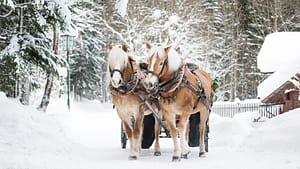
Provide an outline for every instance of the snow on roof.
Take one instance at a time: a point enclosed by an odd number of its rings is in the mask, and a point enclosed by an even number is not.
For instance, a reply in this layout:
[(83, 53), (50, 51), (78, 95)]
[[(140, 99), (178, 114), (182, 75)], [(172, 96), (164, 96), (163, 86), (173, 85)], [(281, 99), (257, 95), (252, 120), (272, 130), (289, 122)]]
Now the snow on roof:
[(276, 72), (262, 82), (258, 87), (258, 97), (263, 99), (269, 95), (287, 81), (288, 81), (300, 71), (300, 32), (282, 32), (278, 33), (274, 33), (267, 36), (264, 43), (258, 56), (258, 68), (263, 72)]
[(300, 54), (300, 32), (277, 32), (275, 33), (269, 34), (265, 39), (265, 40), (263, 44), (257, 57), (257, 65), (261, 72), (274, 72), (281, 68), (282, 67), (290, 66), (290, 60), (298, 59), (299, 62)]
[(262, 99), (266, 98), (268, 96), (286, 82), (289, 81), (290, 81), (291, 78), (296, 75), (296, 73), (300, 72), (300, 64), (296, 65), (296, 64), (292, 66), (288, 69), (277, 71), (272, 75), (262, 82), (258, 87), (258, 97)]

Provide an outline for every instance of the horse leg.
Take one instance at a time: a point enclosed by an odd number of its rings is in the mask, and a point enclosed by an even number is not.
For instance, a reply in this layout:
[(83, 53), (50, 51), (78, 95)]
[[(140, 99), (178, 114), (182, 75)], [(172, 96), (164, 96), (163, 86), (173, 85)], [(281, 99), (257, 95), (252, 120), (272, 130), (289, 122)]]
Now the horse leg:
[(186, 137), (186, 130), (188, 122), (189, 114), (187, 113), (183, 114), (182, 114), (178, 123), (178, 127), (180, 139), (180, 142), (181, 150), (183, 158), (187, 159), (190, 152), (188, 145), (186, 141), (187, 140)]
[(135, 120), (135, 123), (133, 131), (132, 140), (132, 149), (130, 157), (130, 159), (136, 159), (138, 158), (141, 147), (141, 142), (143, 127), (143, 118), (144, 116), (139, 113), (137, 113), (137, 116)]
[(199, 125), (200, 133), (199, 147), (200, 147), (199, 157), (204, 156), (205, 152), (205, 148), (204, 137), (206, 126), (206, 122), (208, 119), (208, 110), (206, 108), (202, 108), (204, 109), (200, 110), (200, 127)]
[(169, 112), (165, 115), (167, 116), (164, 116), (167, 122), (170, 129), (170, 133), (173, 141), (174, 149), (172, 160), (173, 161), (180, 161), (180, 148), (178, 144), (178, 139), (176, 127), (176, 116), (175, 114), (171, 112), (170, 114)]
[(161, 154), (160, 148), (159, 137), (160, 132), (161, 128), (161, 127), (157, 119), (155, 119), (155, 140), (154, 155), (156, 156), (160, 156)]
[(129, 141), (130, 147), (130, 154), (129, 158), (132, 159), (133, 149), (133, 141), (132, 139), (133, 133), (132, 129), (129, 124), (125, 121), (121, 122), (123, 123), (123, 126), (125, 130)]

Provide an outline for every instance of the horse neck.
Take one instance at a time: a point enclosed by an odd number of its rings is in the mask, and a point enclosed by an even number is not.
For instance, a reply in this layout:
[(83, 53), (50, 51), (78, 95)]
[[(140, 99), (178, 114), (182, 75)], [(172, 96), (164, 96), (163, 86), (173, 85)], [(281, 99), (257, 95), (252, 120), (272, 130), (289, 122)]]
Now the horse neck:
[(124, 72), (124, 76), (123, 74), (124, 78), (124, 82), (129, 82), (131, 80), (132, 72), (132, 66), (134, 65), (131, 65), (131, 61), (128, 57), (128, 60), (126, 68)]
[(176, 71), (170, 71), (169, 67), (167, 65), (164, 69), (160, 78), (160, 81), (163, 82), (169, 81), (175, 78), (176, 74)]

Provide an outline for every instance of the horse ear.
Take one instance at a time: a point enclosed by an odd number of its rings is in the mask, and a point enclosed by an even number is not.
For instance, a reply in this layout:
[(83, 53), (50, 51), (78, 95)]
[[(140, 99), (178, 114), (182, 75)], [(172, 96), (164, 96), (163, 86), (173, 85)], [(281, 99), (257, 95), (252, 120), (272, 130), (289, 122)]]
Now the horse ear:
[(145, 43), (148, 50), (150, 50), (152, 48), (151, 44), (147, 41)]
[(125, 52), (128, 52), (128, 46), (125, 44), (124, 45), (123, 43), (122, 48)]
[(171, 48), (171, 45), (168, 46), (164, 48), (164, 49), (166, 53), (170, 53), (169, 52)]
[(108, 47), (108, 49), (112, 49), (113, 45), (112, 47), (112, 42), (109, 42)]

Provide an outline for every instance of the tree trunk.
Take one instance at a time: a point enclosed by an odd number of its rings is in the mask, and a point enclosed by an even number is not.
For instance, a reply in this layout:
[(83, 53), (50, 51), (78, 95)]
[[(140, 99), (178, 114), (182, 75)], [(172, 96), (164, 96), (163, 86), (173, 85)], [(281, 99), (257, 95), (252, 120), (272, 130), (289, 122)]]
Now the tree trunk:
[(45, 112), (49, 103), (50, 97), (51, 92), (53, 84), (53, 75), (52, 73), (48, 73), (47, 78), (47, 80), (44, 93), (42, 100), (38, 108), (37, 109), (41, 111), (44, 111)]
[(30, 81), (28, 75), (27, 75), (23, 77), (21, 81), (22, 81), (21, 85), (21, 89), (20, 102), (24, 105), (29, 105), (30, 88)]
[[(38, 110), (46, 112), (46, 110), (50, 100), (50, 96), (53, 84), (54, 76), (54, 75), (51, 71), (47, 72), (47, 79), (44, 94), (41, 102), (38, 108), (37, 108)], [(58, 54), (58, 34), (56, 30), (56, 26), (54, 24), (53, 29), (53, 49), (55, 54)]]

